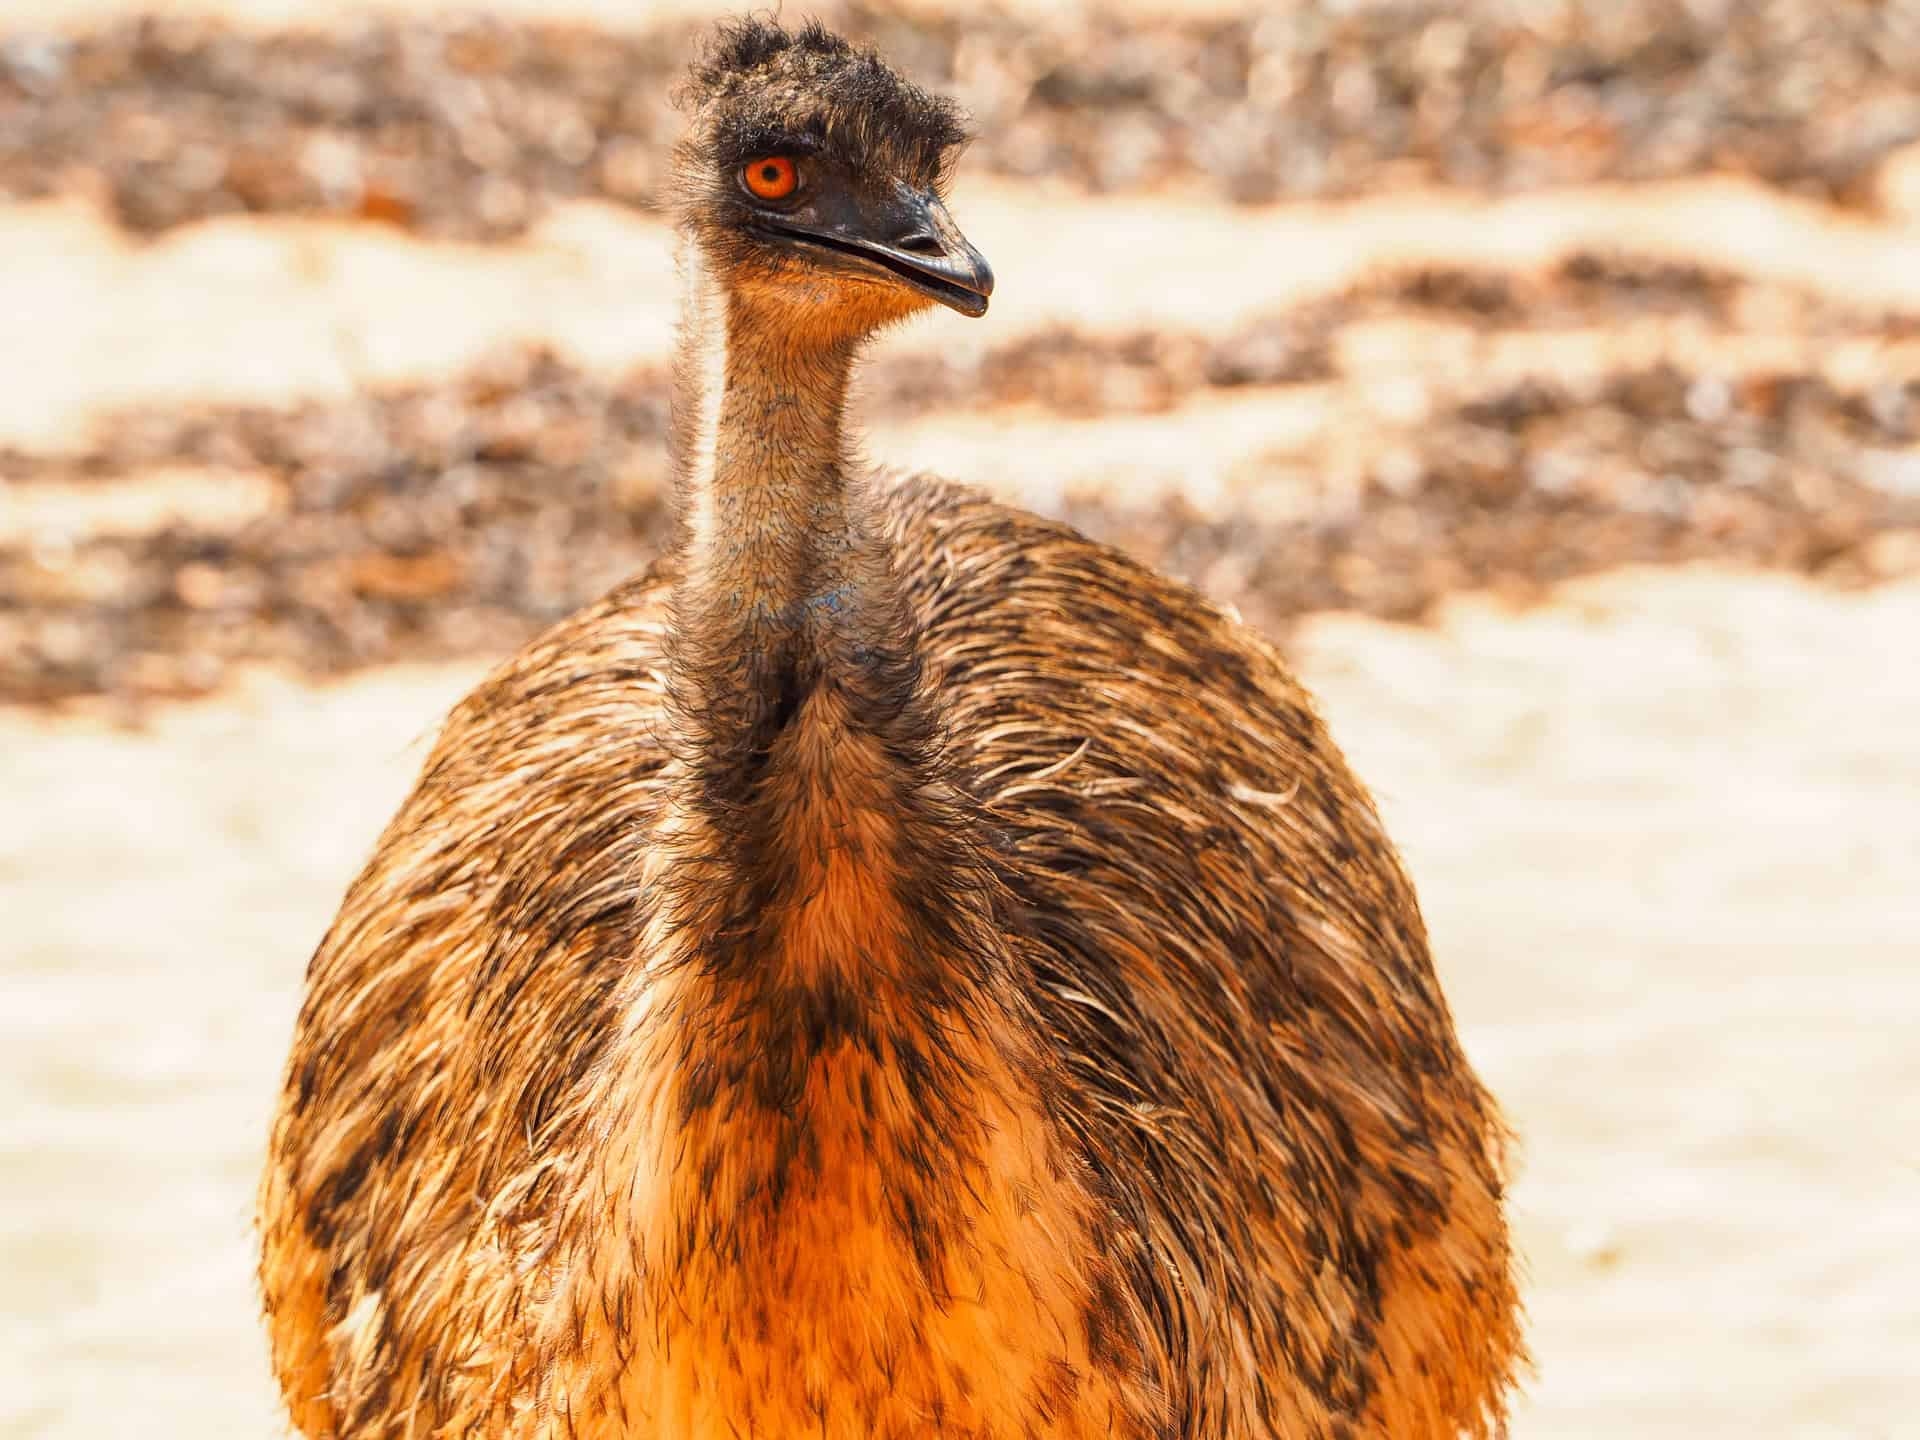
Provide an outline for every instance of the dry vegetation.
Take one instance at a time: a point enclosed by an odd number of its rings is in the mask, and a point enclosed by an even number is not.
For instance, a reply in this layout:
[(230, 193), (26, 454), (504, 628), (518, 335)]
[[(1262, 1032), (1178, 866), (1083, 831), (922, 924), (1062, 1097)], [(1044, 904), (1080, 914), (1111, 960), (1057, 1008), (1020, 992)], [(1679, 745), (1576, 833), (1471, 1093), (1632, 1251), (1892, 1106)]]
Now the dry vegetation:
[[(1287, 641), (1406, 843), (1468, 1044), (1523, 1132), (1519, 1213), (1541, 1369), (1519, 1435), (1900, 1435), (1908, 1425), (1920, 1177), (1901, 1124), (1916, 1070), (1920, 768), (1920, 227), (1914, 220), (1920, 9), (1890, 5), (1520, 4), (1049, 8), (1037, 18), (829, 7), (975, 107), (984, 134), (954, 207), (1003, 277), (994, 317), (960, 335), (918, 327), (890, 341), (863, 400), (874, 455), (979, 480), (1186, 575)], [(661, 366), (672, 293), (665, 234), (651, 210), (671, 74), (698, 6), (468, 21), (389, 7), (198, 0), (159, 22), (116, 0), (63, 0), (0, 18), (0, 825), (0, 1069), (19, 1106), (0, 1221), (0, 1436), (269, 1434), (274, 1424), (247, 1282), (246, 1203), (303, 958), (419, 756), (409, 748), (481, 664), (655, 554), (664, 539)]]

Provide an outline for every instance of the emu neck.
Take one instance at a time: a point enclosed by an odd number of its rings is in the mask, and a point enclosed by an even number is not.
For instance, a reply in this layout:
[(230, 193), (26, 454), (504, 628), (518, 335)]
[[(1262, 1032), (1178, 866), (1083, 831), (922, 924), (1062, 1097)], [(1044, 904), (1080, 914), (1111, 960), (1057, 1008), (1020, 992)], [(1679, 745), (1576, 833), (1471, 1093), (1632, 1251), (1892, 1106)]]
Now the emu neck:
[[(794, 334), (793, 308), (778, 325), (705, 275), (697, 256), (685, 259), (684, 333), (676, 375), (674, 439), (685, 548), (667, 636), (668, 683), (683, 761), (678, 811), (691, 828), (682, 855), (705, 854), (710, 869), (680, 893), (697, 902), (701, 918), (685, 917), (707, 972), (738, 988), (743, 1003), (784, 984), (909, 983), (936, 1004), (980, 980), (980, 954), (943, 958), (919, 931), (983, 924), (981, 892), (961, 878), (974, 870), (971, 811), (939, 774), (935, 703), (922, 685), (916, 636), (885, 548), (865, 516), (865, 490), (845, 456), (843, 416), (855, 346)], [(925, 907), (901, 908), (906, 894), (920, 895)]]
[[(796, 334), (790, 310), (772, 316), (712, 281), (696, 259), (688, 262), (685, 326), (677, 368), (674, 411), (675, 460), (685, 538), (684, 569), (674, 600), (670, 679), (707, 775), (742, 781), (821, 684), (872, 692), (910, 684), (906, 637), (889, 565), (863, 519), (861, 489), (850, 477), (842, 426), (856, 344)], [(868, 721), (885, 721), (885, 695), (870, 692), (855, 710)]]
[(885, 548), (864, 515), (864, 490), (845, 459), (842, 424), (854, 346), (810, 344), (773, 325), (703, 274), (697, 256), (684, 261), (688, 289), (673, 422), (685, 546), (667, 634), (668, 685), (681, 759), (671, 852), (676, 859), (665, 912), (676, 950), (705, 978), (694, 1007), (726, 1012), (749, 1065), (734, 1080), (770, 1109), (784, 1112), (810, 1067), (843, 1041), (870, 1042), (877, 1006), (912, 1012), (939, 1031), (999, 980), (1000, 955), (973, 808), (942, 774), (937, 710), (921, 679), (916, 635)]
[(809, 346), (763, 331), (743, 302), (718, 295), (708, 301), (719, 313), (687, 339), (676, 401), (687, 413), (678, 470), (689, 530), (689, 569), (710, 608), (704, 618), (729, 638), (762, 647), (793, 642), (811, 632), (815, 609), (850, 582), (851, 529), (842, 445), (843, 414), (853, 359), (851, 345)]

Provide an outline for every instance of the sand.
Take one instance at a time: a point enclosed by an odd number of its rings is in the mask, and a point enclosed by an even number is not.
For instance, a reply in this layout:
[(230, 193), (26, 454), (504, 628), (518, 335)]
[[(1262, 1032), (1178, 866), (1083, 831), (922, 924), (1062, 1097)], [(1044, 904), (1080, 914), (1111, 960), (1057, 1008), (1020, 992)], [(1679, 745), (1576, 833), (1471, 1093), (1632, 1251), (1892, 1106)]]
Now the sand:
[[(1406, 849), (1432, 923), (1437, 956), (1468, 1046), (1523, 1136), (1514, 1204), (1540, 1371), (1518, 1411), (1517, 1437), (1892, 1436), (1910, 1433), (1920, 1196), (1909, 1104), (1920, 1088), (1920, 826), (1918, 585), (1848, 596), (1779, 577), (1668, 570), (1584, 582), (1523, 615), (1465, 597), (1429, 630), (1327, 616), (1298, 637), (1300, 663)], [(160, 710), (146, 730), (0, 711), (0, 916), (0, 1075), (16, 1115), (3, 1144), (9, 1194), (0, 1235), (0, 1437), (261, 1436), (280, 1433), (253, 1308), (247, 1223), (251, 1190), (306, 955), (421, 756), (420, 743), (477, 667), (381, 671), (318, 690), (260, 675), (221, 700)]]

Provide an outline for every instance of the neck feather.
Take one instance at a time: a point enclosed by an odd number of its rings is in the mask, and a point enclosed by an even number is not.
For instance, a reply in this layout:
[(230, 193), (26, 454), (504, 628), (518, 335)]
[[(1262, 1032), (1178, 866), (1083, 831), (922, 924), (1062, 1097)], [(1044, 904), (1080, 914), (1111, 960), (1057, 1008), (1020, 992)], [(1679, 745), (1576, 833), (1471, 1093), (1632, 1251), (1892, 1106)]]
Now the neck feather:
[(774, 319), (718, 283), (690, 245), (683, 257), (683, 328), (676, 367), (672, 434), (683, 539), (682, 570), (674, 594), (668, 658), (670, 683), (694, 778), (710, 818), (738, 813), (762, 786), (770, 758), (809, 700), (902, 757), (927, 751), (933, 740), (932, 717), (921, 690), (914, 638), (887, 553), (866, 514), (867, 495), (845, 437), (845, 409), (857, 341), (822, 342)]
[(682, 615), (683, 626), (696, 622), (747, 642), (766, 645), (807, 632), (817, 602), (851, 581), (856, 525), (850, 513), (843, 435), (844, 411), (854, 353), (851, 344), (814, 345), (759, 323), (749, 305), (707, 278), (697, 259), (690, 262), (674, 397), (675, 463), (685, 528), (687, 571), (709, 609), (698, 617)]

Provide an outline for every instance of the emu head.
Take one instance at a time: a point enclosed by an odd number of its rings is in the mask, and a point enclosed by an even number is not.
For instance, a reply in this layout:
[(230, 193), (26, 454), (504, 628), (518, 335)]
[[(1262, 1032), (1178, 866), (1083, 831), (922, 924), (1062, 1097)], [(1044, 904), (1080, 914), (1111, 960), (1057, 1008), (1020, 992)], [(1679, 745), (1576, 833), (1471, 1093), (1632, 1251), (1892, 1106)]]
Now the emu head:
[(985, 314), (994, 279), (985, 258), (963, 237), (942, 202), (945, 180), (967, 137), (958, 108), (902, 79), (875, 55), (812, 23), (794, 32), (756, 18), (721, 26), (678, 93), (690, 121), (675, 156), (675, 206), (679, 225), (736, 303), (750, 304), (761, 322), (826, 344), (854, 339), (938, 302), (971, 317)]

